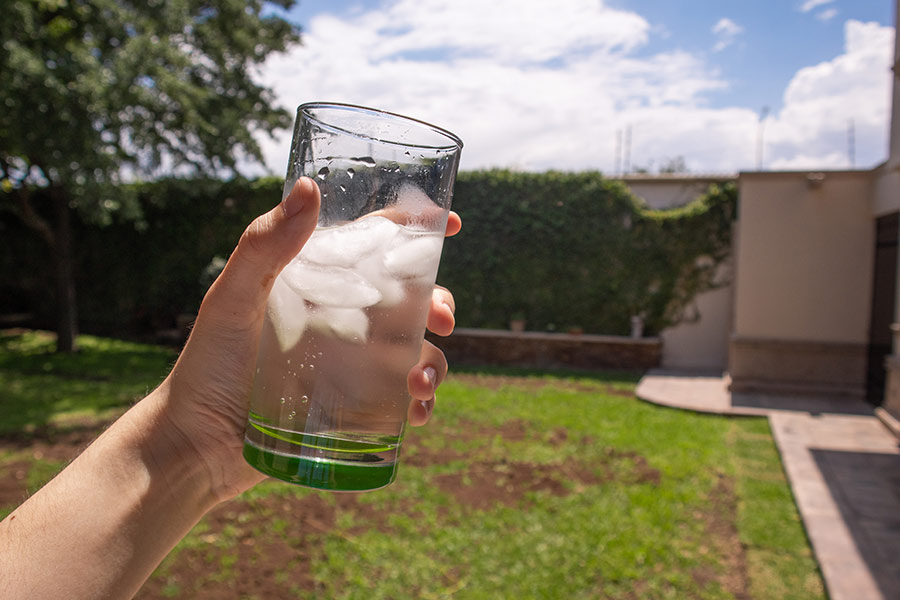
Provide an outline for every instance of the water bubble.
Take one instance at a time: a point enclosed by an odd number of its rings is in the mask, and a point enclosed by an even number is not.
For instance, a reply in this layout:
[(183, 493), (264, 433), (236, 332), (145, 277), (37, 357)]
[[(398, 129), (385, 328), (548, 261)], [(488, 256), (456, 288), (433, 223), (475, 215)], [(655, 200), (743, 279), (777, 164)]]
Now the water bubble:
[(348, 168), (346, 172), (349, 178), (352, 179), (354, 178), (355, 172), (352, 168)]
[(326, 166), (327, 167), (322, 167), (318, 172), (318, 178), (324, 180), (325, 178), (330, 172), (329, 168)]

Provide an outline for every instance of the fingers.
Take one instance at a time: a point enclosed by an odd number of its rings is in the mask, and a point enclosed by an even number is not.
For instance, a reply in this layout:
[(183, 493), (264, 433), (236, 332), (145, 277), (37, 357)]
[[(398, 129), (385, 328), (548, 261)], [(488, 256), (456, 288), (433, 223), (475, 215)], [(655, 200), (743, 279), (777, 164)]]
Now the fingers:
[(426, 324), (428, 329), (435, 334), (442, 336), (447, 336), (451, 334), (455, 326), (455, 303), (451, 292), (447, 289), (441, 286), (436, 285), (433, 290), (432, 297)]
[(264, 310), (266, 301), (274, 279), (287, 263), (297, 254), (313, 232), (317, 223), (320, 200), (318, 186), (310, 179), (305, 177), (298, 180), (286, 198), (277, 206), (267, 213), (255, 219), (244, 232), (223, 271), (205, 297), (201, 311), (213, 309), (224, 314), (229, 314), (238, 319), (243, 315), (254, 318)]
[(435, 391), (447, 375), (448, 365), (443, 352), (431, 343), (426, 341), (423, 346), (419, 361), (409, 372), (407, 381), (409, 392), (412, 397), (408, 410), (408, 420), (410, 425), (415, 426), (425, 425), (433, 412), (435, 401)]
[(460, 230), (462, 226), (461, 219), (457, 213), (450, 211), (448, 217), (447, 224), (445, 232), (445, 237), (450, 237), (456, 235)]

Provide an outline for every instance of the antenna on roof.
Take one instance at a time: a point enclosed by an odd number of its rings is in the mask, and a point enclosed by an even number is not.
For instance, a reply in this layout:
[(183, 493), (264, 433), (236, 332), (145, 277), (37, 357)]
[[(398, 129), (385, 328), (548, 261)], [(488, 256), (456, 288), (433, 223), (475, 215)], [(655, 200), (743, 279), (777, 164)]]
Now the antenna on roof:
[(761, 171), (763, 166), (763, 139), (765, 120), (769, 113), (769, 106), (763, 106), (759, 115), (757, 131), (756, 166), (757, 171)]
[(622, 176), (622, 130), (620, 129), (616, 131), (616, 140), (615, 157), (614, 172), (617, 177)]
[(627, 174), (631, 172), (631, 155), (632, 133), (632, 129), (631, 125), (628, 125), (625, 130), (624, 153), (624, 173)]
[(855, 169), (855, 123), (853, 119), (848, 120), (847, 136), (848, 152), (848, 160), (851, 169)]

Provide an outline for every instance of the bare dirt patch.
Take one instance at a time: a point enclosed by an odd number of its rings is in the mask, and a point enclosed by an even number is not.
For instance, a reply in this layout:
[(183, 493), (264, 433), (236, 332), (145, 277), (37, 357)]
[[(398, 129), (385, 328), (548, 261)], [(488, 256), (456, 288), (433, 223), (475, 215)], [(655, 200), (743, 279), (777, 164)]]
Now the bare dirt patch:
[(103, 430), (95, 425), (91, 427), (79, 427), (63, 430), (45, 427), (37, 431), (25, 434), (7, 434), (0, 437), (0, 452), (11, 452), (16, 457), (4, 464), (0, 462), (0, 507), (9, 507), (18, 505), (28, 497), (28, 476), (36, 461), (45, 461), (55, 463), (68, 463), (78, 455)]
[(696, 569), (691, 575), (698, 584), (703, 585), (716, 581), (737, 600), (750, 600), (749, 579), (746, 555), (736, 527), (735, 516), (737, 509), (737, 499), (732, 480), (720, 474), (716, 485), (711, 492), (705, 512), (702, 516), (710, 540), (719, 558), (718, 563), (725, 567), (720, 571), (709, 568)]
[[(487, 510), (501, 506), (520, 506), (530, 492), (545, 492), (558, 497), (566, 496), (587, 486), (598, 485), (616, 480), (625, 483), (659, 485), (660, 472), (649, 465), (644, 457), (632, 452), (618, 452), (608, 448), (603, 461), (589, 464), (572, 457), (558, 464), (540, 464), (502, 460), (496, 461), (481, 461), (473, 463), (465, 471), (438, 475), (433, 479), (441, 491), (454, 497), (458, 504), (471, 510)], [(561, 437), (563, 430), (554, 434)]]
[(39, 428), (32, 432), (24, 433), (5, 434), (0, 437), (0, 451), (10, 451), (15, 452), (26, 450), (35, 460), (70, 461), (88, 446), (103, 430), (108, 425), (93, 423), (89, 425), (78, 425), (62, 429), (49, 426)]
[(451, 373), (450, 379), (469, 385), (487, 388), (493, 390), (499, 390), (509, 386), (536, 392), (549, 386), (557, 390), (561, 389), (579, 392), (599, 393), (630, 397), (634, 396), (633, 391), (620, 389), (610, 385), (605, 385), (599, 382), (595, 384), (588, 384), (577, 381), (555, 379), (551, 381), (536, 377), (479, 374), (471, 373)]
[[(392, 534), (391, 519), (399, 515), (415, 518), (420, 515), (414, 502), (399, 501), (388, 506), (376, 506), (353, 494), (310, 493), (302, 496), (273, 494), (251, 500), (240, 499), (219, 505), (204, 518), (202, 531), (154, 574), (135, 597), (145, 600), (171, 597), (209, 599), (249, 597), (275, 598), (294, 597), (299, 591), (323, 596), (326, 590), (314, 579), (312, 565), (323, 558), (320, 551), (327, 536), (339, 536), (350, 540), (371, 530)], [(464, 511), (486, 511), (503, 507), (530, 508), (534, 492), (560, 498), (580, 493), (589, 487), (610, 484), (659, 484), (661, 476), (640, 453), (605, 447), (590, 461), (574, 456), (550, 465), (493, 457), (483, 449), (499, 436), (504, 442), (518, 443), (539, 440), (561, 450), (568, 445), (594, 446), (600, 442), (589, 436), (577, 436), (562, 427), (539, 431), (525, 420), (514, 419), (498, 425), (470, 422), (453, 424), (453, 437), (471, 452), (427, 444), (446, 440), (433, 436), (416, 439), (404, 460), (404, 468), (422, 468), (460, 463), (457, 470), (430, 475), (430, 481)], [(26, 437), (0, 438), (0, 449), (17, 451), (17, 457), (0, 466), (0, 506), (16, 505), (26, 497), (25, 481), (33, 460), (69, 461), (77, 455), (104, 427), (98, 426), (62, 431), (35, 432)], [(702, 514), (717, 552), (725, 552), (726, 571), (700, 570), (691, 574), (696, 582), (717, 581), (738, 599), (746, 598), (746, 565), (733, 520), (735, 497), (728, 481), (723, 481), (712, 496), (708, 514)], [(452, 506), (439, 511), (439, 519), (456, 520), (459, 514)]]
[(31, 467), (31, 462), (27, 461), (16, 461), (6, 464), (0, 471), (0, 507), (18, 505), (26, 499), (28, 493), (26, 482), (28, 472)]

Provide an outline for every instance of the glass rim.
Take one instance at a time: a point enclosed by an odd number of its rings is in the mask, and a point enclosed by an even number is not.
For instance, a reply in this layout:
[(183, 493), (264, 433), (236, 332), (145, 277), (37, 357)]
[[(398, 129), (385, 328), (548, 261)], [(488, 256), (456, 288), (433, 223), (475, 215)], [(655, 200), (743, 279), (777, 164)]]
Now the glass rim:
[[(364, 106), (346, 103), (316, 101), (301, 104), (297, 110), (298, 118), (301, 113), (308, 119), (328, 129), (360, 138), (403, 147), (450, 151), (451, 150), (460, 150), (464, 147), (462, 140), (455, 134), (448, 130), (419, 119), (388, 111)], [(322, 119), (312, 113), (312, 109), (332, 109), (363, 113), (375, 117), (388, 117), (420, 126), (424, 126), (432, 131), (449, 139), (452, 143), (447, 145), (419, 144), (406, 143), (390, 139), (385, 139), (375, 136), (346, 129)]]

